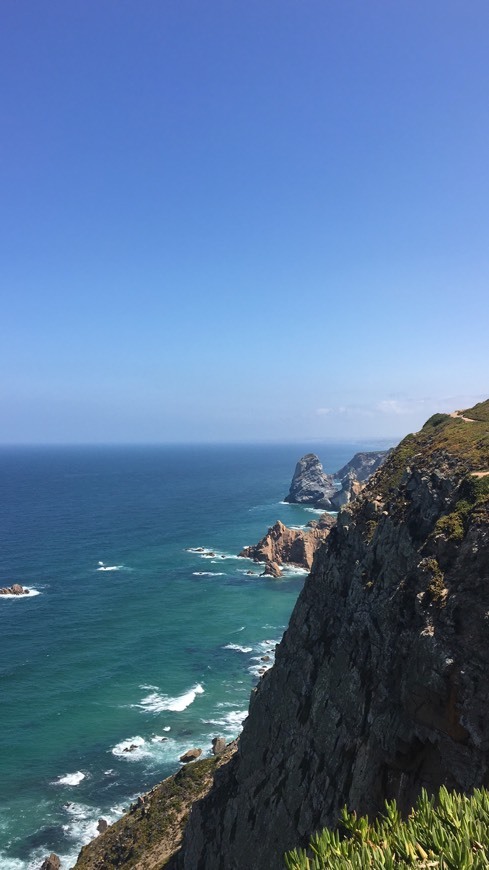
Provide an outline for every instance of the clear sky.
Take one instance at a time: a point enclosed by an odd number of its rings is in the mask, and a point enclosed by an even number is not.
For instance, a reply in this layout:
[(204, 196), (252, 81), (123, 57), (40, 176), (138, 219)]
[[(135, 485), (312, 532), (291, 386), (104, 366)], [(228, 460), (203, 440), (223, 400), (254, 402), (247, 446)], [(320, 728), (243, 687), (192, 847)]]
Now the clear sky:
[(398, 436), (417, 428), (433, 411), (466, 407), (489, 393), (489, 2), (481, 0), (108, 0), (2, 0), (0, 12), (1, 159), (0, 164), (0, 442), (246, 441)]

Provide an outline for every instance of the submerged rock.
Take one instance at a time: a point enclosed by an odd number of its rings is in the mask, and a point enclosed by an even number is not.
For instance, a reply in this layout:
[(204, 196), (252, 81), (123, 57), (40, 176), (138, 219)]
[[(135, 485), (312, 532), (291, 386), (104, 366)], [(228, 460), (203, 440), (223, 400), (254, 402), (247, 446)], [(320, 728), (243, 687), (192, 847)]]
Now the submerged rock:
[(297, 463), (289, 492), (285, 499), (288, 503), (308, 504), (331, 509), (331, 498), (336, 492), (333, 476), (325, 474), (319, 457), (315, 454), (310, 453), (303, 456)]

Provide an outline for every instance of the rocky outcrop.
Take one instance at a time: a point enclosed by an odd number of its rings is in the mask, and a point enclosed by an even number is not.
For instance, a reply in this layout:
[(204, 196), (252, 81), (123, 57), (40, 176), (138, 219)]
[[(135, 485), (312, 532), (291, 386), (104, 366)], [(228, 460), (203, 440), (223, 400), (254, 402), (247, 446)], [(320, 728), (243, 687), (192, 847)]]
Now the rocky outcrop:
[(307, 504), (323, 507), (327, 510), (331, 508), (330, 498), (336, 491), (333, 477), (324, 473), (322, 465), (317, 455), (310, 453), (302, 457), (297, 463), (290, 489), (285, 501), (290, 503)]
[(212, 791), (192, 809), (182, 848), (168, 866), (182, 870), (249, 870), (252, 855), (254, 870), (282, 869), (284, 850), (305, 843), (313, 831), (336, 823), (341, 806), (372, 815), (381, 809), (385, 798), (395, 797), (403, 812), (410, 808), (422, 787), (433, 793), (442, 784), (464, 791), (489, 783), (489, 651), (487, 617), (489, 606), (489, 478), (472, 476), (489, 469), (489, 423), (447, 419), (403, 440), (356, 500), (343, 509), (324, 546), (319, 549), (274, 662), (254, 692), (237, 753), (216, 775)]
[(274, 566), (278, 567), (283, 564), (290, 564), (310, 569), (315, 551), (326, 538), (335, 523), (335, 519), (328, 514), (323, 514), (319, 521), (313, 521), (307, 530), (289, 528), (279, 521), (272, 526), (258, 544), (246, 547), (238, 554), (242, 557), (250, 558), (257, 562), (265, 562), (268, 566), (272, 566), (273, 570), (266, 572), (275, 576), (280, 576)]
[(192, 748), (183, 754), (180, 758), (180, 762), (185, 763), (185, 764), (195, 760), (201, 756), (202, 752), (202, 748)]
[(332, 509), (338, 511), (347, 504), (358, 496), (365, 485), (357, 479), (353, 471), (350, 471), (343, 479), (341, 489), (336, 491), (331, 499)]
[(41, 866), (40, 870), (60, 870), (61, 864), (60, 858), (54, 853), (51, 853), (49, 857), (46, 858)]
[(226, 750), (226, 743), (223, 737), (215, 737), (212, 741), (212, 751), (213, 755), (219, 755)]
[(130, 811), (81, 850), (75, 866), (76, 870), (115, 870), (120, 867), (135, 870), (158, 870), (167, 866), (167, 862), (180, 844), (184, 827), (191, 805), (202, 798), (211, 788), (214, 775), (220, 766), (227, 763), (236, 750), (236, 742), (227, 745), (223, 752), (211, 758), (200, 759), (183, 767), (175, 774), (153, 788), (133, 805)]
[(0, 589), (0, 595), (29, 595), (30, 593), (29, 589), (23, 587), (19, 584), (14, 584), (10, 587), (5, 587)]
[(267, 561), (265, 565), (265, 569), (260, 576), (270, 576), (275, 578), (279, 578), (283, 576), (282, 571), (279, 564), (276, 562), (271, 561)]
[(367, 480), (382, 464), (393, 450), (387, 450), (385, 451), (380, 451), (360, 452), (356, 453), (350, 461), (333, 475), (334, 479), (342, 481), (352, 473), (356, 480), (363, 482)]

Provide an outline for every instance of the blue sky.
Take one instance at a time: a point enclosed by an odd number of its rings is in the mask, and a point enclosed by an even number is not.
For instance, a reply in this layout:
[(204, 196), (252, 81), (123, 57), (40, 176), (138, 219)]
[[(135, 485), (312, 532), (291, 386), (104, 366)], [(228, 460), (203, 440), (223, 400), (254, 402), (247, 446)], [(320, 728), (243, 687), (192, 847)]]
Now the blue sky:
[(466, 406), (489, 394), (489, 112), (489, 6), (486, 0), (206, 0), (3, 0), (0, 15), (1, 152), (0, 175), (0, 441), (4, 443), (53, 442), (237, 441), (395, 437), (417, 428), (432, 412)]

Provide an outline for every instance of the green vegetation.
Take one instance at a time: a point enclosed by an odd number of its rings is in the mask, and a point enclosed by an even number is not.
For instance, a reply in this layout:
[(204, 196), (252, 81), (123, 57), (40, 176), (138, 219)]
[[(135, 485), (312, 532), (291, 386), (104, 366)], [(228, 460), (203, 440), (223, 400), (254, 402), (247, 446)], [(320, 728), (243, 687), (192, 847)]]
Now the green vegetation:
[(424, 559), (424, 568), (430, 575), (430, 581), (427, 588), (427, 592), (432, 601), (440, 603), (443, 601), (446, 595), (447, 591), (444, 584), (444, 576), (436, 559), (435, 558)]
[(415, 464), (416, 454), (422, 453), (425, 461), (431, 457), (438, 460), (441, 455), (450, 456), (458, 460), (466, 472), (489, 470), (489, 400), (463, 412), (464, 416), (476, 422), (469, 422), (443, 414), (434, 414), (417, 434), (407, 435), (380, 469), (377, 486), (381, 495), (386, 498), (394, 494), (400, 483), (406, 467), (412, 463)]
[(371, 519), (373, 520), (368, 520), (365, 524), (364, 528), (364, 532), (365, 540), (370, 543), (374, 536), (378, 523), (378, 519)]
[(179, 845), (191, 805), (209, 790), (216, 768), (231, 756), (228, 750), (224, 755), (216, 756), (187, 764), (175, 774), (162, 782), (130, 808), (128, 812), (105, 832), (82, 849), (76, 865), (76, 870), (109, 870), (113, 868), (139, 866), (147, 868), (162, 868)]
[(438, 426), (446, 420), (450, 419), (450, 415), (442, 413), (436, 413), (429, 418), (423, 426), (422, 429), (425, 430), (434, 428)]
[(463, 538), (470, 521), (476, 521), (485, 517), (489, 503), (489, 476), (478, 478), (469, 474), (462, 483), (459, 492), (460, 497), (456, 503), (453, 511), (439, 519), (435, 525), (434, 534), (444, 534), (449, 540), (459, 541)]
[(400, 443), (381, 468), (380, 477), (380, 490), (383, 495), (388, 495), (390, 491), (396, 490), (400, 483), (405, 470), (413, 456), (420, 450), (417, 438), (414, 434), (408, 434)]
[(463, 416), (465, 416), (471, 419), (483, 422), (489, 423), (489, 401), (485, 401), (476, 404), (475, 406), (462, 412)]
[(333, 831), (326, 829), (312, 837), (308, 850), (295, 850), (284, 857), (287, 870), (391, 870), (395, 868), (437, 868), (443, 870), (481, 870), (489, 867), (489, 794), (485, 789), (475, 790), (472, 797), (449, 792), (442, 786), (437, 801), (423, 790), (414, 809), (407, 820), (402, 820), (395, 802), (386, 802), (384, 814), (371, 823), (366, 816), (360, 818), (344, 809), (340, 818), (340, 829)]

